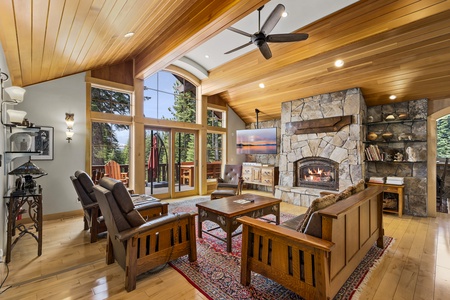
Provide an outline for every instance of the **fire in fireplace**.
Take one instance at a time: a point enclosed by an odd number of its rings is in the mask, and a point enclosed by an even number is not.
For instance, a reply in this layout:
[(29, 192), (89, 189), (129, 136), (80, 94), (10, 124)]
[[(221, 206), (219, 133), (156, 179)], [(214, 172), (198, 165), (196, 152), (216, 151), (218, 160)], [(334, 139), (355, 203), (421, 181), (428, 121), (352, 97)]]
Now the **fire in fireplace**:
[(336, 162), (326, 158), (316, 157), (309, 157), (301, 159), (296, 162), (296, 173), (297, 177), (296, 182), (296, 186), (303, 187), (309, 187), (325, 189), (332, 190), (339, 190), (339, 164)]

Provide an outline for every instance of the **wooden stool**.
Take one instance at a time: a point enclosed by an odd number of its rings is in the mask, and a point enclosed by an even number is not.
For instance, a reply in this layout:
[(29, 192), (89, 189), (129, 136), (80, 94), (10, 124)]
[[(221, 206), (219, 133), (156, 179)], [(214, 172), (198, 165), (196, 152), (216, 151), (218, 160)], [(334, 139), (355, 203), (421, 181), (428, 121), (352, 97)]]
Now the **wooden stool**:
[(212, 200), (218, 199), (226, 197), (235, 196), (236, 194), (235, 190), (229, 189), (223, 189), (221, 190), (216, 190), (211, 193), (210, 198)]

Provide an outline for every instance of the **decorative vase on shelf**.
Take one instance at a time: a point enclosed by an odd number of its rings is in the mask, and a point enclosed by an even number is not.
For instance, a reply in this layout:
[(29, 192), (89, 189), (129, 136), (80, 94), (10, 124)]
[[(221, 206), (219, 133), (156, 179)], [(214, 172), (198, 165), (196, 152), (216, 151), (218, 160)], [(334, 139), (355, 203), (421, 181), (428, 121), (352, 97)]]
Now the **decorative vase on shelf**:
[(406, 113), (402, 113), (398, 115), (398, 119), (401, 120), (409, 119), (408, 118), (408, 114)]
[(393, 135), (394, 134), (390, 132), (386, 132), (382, 134), (382, 138), (386, 141), (388, 141), (392, 139)]
[(391, 121), (395, 120), (395, 116), (392, 114), (388, 114), (390, 115), (386, 116), (385, 120), (387, 121)]
[(367, 140), (372, 141), (376, 140), (378, 136), (375, 132), (369, 132), (367, 135)]

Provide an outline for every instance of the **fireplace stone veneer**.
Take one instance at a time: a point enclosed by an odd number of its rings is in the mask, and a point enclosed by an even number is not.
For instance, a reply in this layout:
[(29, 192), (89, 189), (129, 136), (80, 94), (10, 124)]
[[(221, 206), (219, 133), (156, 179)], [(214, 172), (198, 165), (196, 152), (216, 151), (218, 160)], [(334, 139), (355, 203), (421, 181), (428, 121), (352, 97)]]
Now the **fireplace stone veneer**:
[[(306, 158), (323, 158), (336, 163), (336, 186), (332, 189), (340, 191), (364, 178), (364, 165), (363, 161), (364, 149), (363, 141), (365, 133), (365, 129), (362, 123), (366, 116), (367, 108), (359, 87), (346, 90), (304, 98), (282, 103), (281, 126), (281, 133), (282, 137), (279, 158), (279, 171), (280, 175), (279, 184), (276, 188), (275, 196), (286, 202), (307, 207), (326, 188), (322, 186), (297, 186), (298, 171), (296, 167), (299, 161)], [(340, 116), (352, 116), (352, 122), (336, 132), (305, 133), (297, 134), (289, 128), (288, 123), (302, 121), (319, 119)]]

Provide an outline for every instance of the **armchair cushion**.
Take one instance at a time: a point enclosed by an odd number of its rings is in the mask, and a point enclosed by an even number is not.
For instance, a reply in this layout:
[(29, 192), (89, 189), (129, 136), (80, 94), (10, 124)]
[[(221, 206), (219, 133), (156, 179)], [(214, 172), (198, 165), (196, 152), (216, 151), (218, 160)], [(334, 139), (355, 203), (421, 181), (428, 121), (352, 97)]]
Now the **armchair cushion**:
[[(76, 177), (83, 190), (86, 194), (91, 200), (93, 202), (97, 202), (94, 192), (93, 188), (94, 184), (92, 180), (89, 175), (85, 172), (81, 170), (77, 170), (75, 173), (75, 177)], [(88, 201), (86, 198), (84, 202)], [(84, 203), (87, 204), (89, 203)]]
[[(124, 184), (120, 180), (116, 180), (108, 177), (104, 177), (99, 181), (99, 185), (112, 192), (107, 195), (107, 200), (111, 210), (112, 216), (116, 221), (118, 231), (121, 231), (144, 224), (145, 222), (144, 218), (137, 212), (133, 203), (131, 197)], [(116, 201), (113, 199), (120, 199), (120, 201)]]
[(297, 229), (297, 231), (301, 232), (305, 232), (304, 231), (307, 225), (312, 214), (317, 211), (327, 207), (335, 203), (336, 203), (336, 195), (332, 194), (330, 194), (314, 200), (309, 207), (302, 222), (298, 224)]
[(365, 181), (366, 180), (362, 179), (357, 183), (355, 183), (357, 184), (353, 186), (352, 194), (356, 194), (364, 190), (365, 188)]

